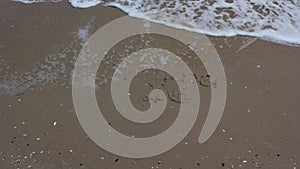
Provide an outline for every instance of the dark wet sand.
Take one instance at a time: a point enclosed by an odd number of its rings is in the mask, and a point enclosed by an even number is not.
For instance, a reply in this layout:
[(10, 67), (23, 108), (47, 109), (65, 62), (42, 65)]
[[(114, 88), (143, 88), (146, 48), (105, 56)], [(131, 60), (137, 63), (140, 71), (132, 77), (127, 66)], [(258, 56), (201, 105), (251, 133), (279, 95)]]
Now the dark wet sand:
[[(98, 168), (109, 169), (135, 169), (157, 168), (168, 169), (249, 168), (295, 169), (300, 168), (299, 100), (300, 72), (300, 48), (287, 46), (264, 41), (258, 40), (240, 51), (238, 50), (245, 37), (218, 38), (210, 37), (216, 48), (225, 67), (228, 86), (227, 104), (221, 122), (212, 137), (205, 144), (198, 144), (197, 139), (205, 118), (208, 101), (209, 95), (209, 88), (199, 84), (204, 104), (201, 110), (197, 123), (187, 137), (177, 146), (170, 151), (158, 156), (146, 159), (129, 159), (110, 154), (99, 147), (88, 138), (77, 120), (73, 105), (70, 82), (73, 65), (82, 44), (87, 38), (77, 36), (79, 30), (87, 30), (90, 35), (108, 22), (120, 17), (126, 14), (117, 9), (99, 6), (87, 9), (74, 9), (66, 2), (25, 5), (20, 3), (1, 1), (0, 6), (0, 38), (0, 84), (10, 88), (0, 87), (0, 169), (32, 168), (36, 169), (81, 168), (94, 169)], [(143, 127), (138, 130), (132, 128), (132, 124), (126, 126), (108, 114), (111, 119), (113, 127), (127, 134), (135, 133), (143, 135), (147, 128)], [(150, 126), (150, 131), (155, 132), (171, 124), (172, 114)], [(133, 92), (133, 99), (140, 103), (135, 105), (141, 109), (145, 108), (143, 102), (139, 101), (144, 96), (140, 92)], [(163, 83), (163, 77), (156, 79), (156, 85)], [(205, 71), (198, 70), (199, 75), (205, 75)], [(179, 103), (171, 102), (175, 106)]]

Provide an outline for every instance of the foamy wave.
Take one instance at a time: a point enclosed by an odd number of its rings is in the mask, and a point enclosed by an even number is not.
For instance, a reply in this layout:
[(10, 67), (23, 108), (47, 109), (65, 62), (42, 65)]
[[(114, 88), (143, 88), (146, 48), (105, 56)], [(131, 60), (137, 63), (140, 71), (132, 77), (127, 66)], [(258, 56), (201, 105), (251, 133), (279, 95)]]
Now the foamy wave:
[(63, 0), (13, 0), (16, 1), (28, 4), (40, 2), (59, 2)]
[(243, 1), (233, 0), (196, 0), (198, 1), (190, 0), (122, 0), (69, 0), (72, 6), (80, 8), (85, 8), (97, 5), (98, 4), (117, 7), (126, 12), (131, 16), (145, 19), (170, 26), (215, 36), (223, 36), (246, 35), (258, 37), (282, 43), (300, 44), (300, 2), (297, 0), (280, 0), (282, 1), (272, 0), (265, 1), (259, 0), (247, 0)]

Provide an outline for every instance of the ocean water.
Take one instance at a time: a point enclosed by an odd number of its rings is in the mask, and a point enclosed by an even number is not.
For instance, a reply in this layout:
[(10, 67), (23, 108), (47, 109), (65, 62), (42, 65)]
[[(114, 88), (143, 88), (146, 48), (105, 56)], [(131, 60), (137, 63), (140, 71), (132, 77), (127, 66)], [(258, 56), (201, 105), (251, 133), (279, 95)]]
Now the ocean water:
[[(204, 34), (216, 36), (225, 36), (246, 35), (260, 38), (280, 43), (292, 45), (300, 45), (300, 0), (246, 0), (242, 1), (238, 0), (68, 0), (73, 7), (80, 8), (86, 8), (97, 5), (114, 6), (128, 13), (130, 16), (140, 18), (178, 28), (198, 32)], [(16, 0), (25, 3), (42, 2), (46, 2), (50, 0)]]

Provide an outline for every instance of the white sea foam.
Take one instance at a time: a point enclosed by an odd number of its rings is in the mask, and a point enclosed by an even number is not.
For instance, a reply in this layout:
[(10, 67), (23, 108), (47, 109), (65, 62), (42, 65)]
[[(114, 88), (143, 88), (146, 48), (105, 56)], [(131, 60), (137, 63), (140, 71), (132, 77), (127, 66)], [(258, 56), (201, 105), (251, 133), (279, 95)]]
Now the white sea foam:
[(28, 4), (40, 2), (59, 2), (63, 0), (13, 0), (16, 1)]
[[(69, 0), (72, 6), (79, 8), (86, 8), (100, 4), (108, 6), (113, 6), (119, 8), (127, 13), (131, 16), (145, 19), (170, 26), (191, 31), (195, 31), (200, 33), (217, 36), (223, 36), (246, 35), (262, 38), (281, 43), (300, 44), (300, 1), (296, 0), (245, 0), (243, 1), (235, 0), (155, 0)], [(46, 1), (48, 0), (19, 0), (22, 2), (27, 2)]]

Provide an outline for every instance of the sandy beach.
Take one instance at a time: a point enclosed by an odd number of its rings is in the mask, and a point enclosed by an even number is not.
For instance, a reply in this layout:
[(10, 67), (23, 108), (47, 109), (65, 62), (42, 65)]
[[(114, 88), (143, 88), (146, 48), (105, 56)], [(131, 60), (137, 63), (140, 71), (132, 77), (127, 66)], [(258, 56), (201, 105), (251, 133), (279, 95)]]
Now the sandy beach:
[[(0, 6), (0, 96), (0, 169), (21, 169), (25, 168), (42, 169), (75, 169), (79, 168), (94, 169), (100, 168), (107, 169), (144, 169), (159, 168), (166, 169), (229, 168), (264, 169), (268, 168), (279, 169), (295, 169), (300, 168), (299, 100), (300, 72), (300, 47), (283, 45), (250, 37), (237, 36), (233, 37), (218, 37), (208, 36), (219, 54), (226, 74), (227, 88), (227, 96), (226, 105), (222, 119), (212, 137), (202, 145), (197, 142), (200, 130), (205, 120), (210, 102), (210, 93), (209, 82), (204, 79), (200, 79), (198, 84), (201, 96), (201, 104), (198, 118), (190, 133), (174, 148), (160, 155), (148, 158), (136, 159), (121, 157), (104, 150), (92, 141), (82, 128), (76, 116), (72, 98), (72, 72), (74, 68), (74, 64), (82, 46), (93, 33), (106, 24), (127, 14), (115, 8), (98, 6), (86, 9), (77, 9), (70, 6), (66, 1), (55, 3), (37, 3), (28, 5), (9, 1), (1, 1)], [(105, 118), (109, 119), (111, 127), (127, 135), (134, 135), (140, 137), (152, 136), (168, 128), (176, 118), (176, 111), (180, 105), (180, 100), (176, 100), (176, 90), (174, 95), (170, 96), (168, 105), (174, 108), (149, 125), (130, 123), (108, 106), (103, 108), (106, 113)], [(151, 85), (158, 88), (165, 83), (165, 79), (172, 79), (166, 74), (154, 75), (158, 72), (152, 71), (135, 79), (134, 85), (130, 89), (132, 94), (131, 98), (138, 110), (146, 110), (149, 105), (144, 99), (150, 92), (152, 88), (142, 88), (141, 84), (153, 82)], [(198, 77), (205, 77), (207, 73), (200, 63), (194, 62), (193, 69)], [(96, 94), (98, 98), (106, 98), (110, 88), (106, 87)], [(170, 92), (177, 86), (172, 82), (166, 86), (166, 92)], [(104, 104), (112, 104), (108, 98)]]

